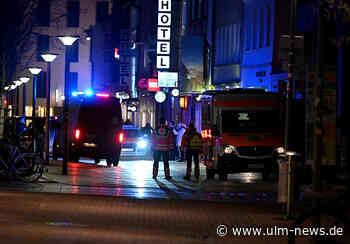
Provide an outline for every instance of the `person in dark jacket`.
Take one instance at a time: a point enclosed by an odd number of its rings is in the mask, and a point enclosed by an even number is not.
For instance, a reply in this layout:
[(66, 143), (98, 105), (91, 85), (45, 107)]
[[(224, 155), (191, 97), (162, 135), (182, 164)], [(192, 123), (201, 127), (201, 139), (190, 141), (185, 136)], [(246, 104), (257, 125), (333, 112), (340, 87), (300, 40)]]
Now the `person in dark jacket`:
[(145, 127), (142, 127), (141, 130), (142, 135), (146, 135), (150, 137), (151, 136), (153, 132), (153, 128), (151, 127), (150, 123), (146, 123)]
[(164, 165), (164, 171), (165, 177), (167, 180), (171, 179), (170, 173), (169, 162), (169, 151), (173, 149), (174, 145), (173, 144), (173, 135), (169, 128), (166, 126), (164, 117), (160, 119), (160, 124), (154, 131), (152, 135), (152, 146), (154, 159), (153, 170), (153, 176), (154, 180), (157, 177), (160, 158), (162, 157), (162, 158)]
[(186, 151), (185, 152), (187, 165), (186, 175), (184, 177), (185, 180), (189, 180), (191, 176), (192, 164), (192, 156), (193, 158), (195, 167), (195, 171), (194, 173), (197, 180), (198, 182), (200, 173), (199, 164), (199, 155), (201, 151), (202, 145), (202, 139), (201, 134), (198, 133), (195, 128), (193, 122), (189, 123), (189, 127), (184, 134), (182, 138), (181, 148)]

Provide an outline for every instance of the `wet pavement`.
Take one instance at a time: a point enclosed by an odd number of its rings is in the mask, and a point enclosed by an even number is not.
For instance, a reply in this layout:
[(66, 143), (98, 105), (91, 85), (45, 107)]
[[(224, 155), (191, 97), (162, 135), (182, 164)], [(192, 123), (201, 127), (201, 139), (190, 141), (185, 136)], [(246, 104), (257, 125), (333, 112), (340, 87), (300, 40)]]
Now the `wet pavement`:
[(170, 165), (171, 169), (172, 180), (165, 180), (164, 175), (163, 166), (160, 162), (159, 175), (155, 181), (152, 177), (152, 172), (153, 162), (150, 160), (121, 160), (118, 167), (106, 167), (106, 161), (101, 161), (100, 165), (95, 165), (92, 160), (86, 159), (81, 159), (79, 163), (69, 163), (67, 177), (61, 174), (61, 160), (51, 162), (46, 173), (39, 183), (31, 184), (25, 184), (15, 181), (9, 182), (4, 179), (0, 181), (1, 188), (3, 189), (28, 191), (33, 192), (48, 192), (78, 194), (86, 194), (112, 196), (122, 196), (143, 199), (155, 199), (159, 198), (168, 199), (182, 199), (201, 200), (220, 201), (253, 202), (257, 201), (272, 202), (276, 201), (276, 192), (277, 188), (276, 181), (263, 182), (259, 173), (245, 173), (229, 175), (228, 181), (224, 182), (220, 181), (216, 178), (212, 180), (206, 180), (205, 171), (205, 167), (201, 165), (201, 173), (199, 183), (192, 177), (191, 182), (183, 179), (186, 168), (185, 162), (177, 162), (171, 161)]

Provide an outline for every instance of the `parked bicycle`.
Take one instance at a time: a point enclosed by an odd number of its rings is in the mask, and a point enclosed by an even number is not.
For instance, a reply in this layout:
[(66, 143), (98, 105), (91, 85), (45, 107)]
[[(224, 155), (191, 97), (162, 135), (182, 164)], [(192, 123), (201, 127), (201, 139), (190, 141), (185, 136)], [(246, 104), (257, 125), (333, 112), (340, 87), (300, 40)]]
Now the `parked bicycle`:
[(44, 163), (41, 151), (34, 152), (30, 142), (29, 145), (23, 145), (24, 137), (24, 132), (27, 130), (22, 130), (19, 135), (17, 128), (12, 124), (8, 122), (6, 129), (7, 135), (6, 133), (7, 138), (0, 141), (0, 174), (4, 175), (11, 179), (19, 179), (25, 182), (35, 182), (42, 176), (44, 169)]

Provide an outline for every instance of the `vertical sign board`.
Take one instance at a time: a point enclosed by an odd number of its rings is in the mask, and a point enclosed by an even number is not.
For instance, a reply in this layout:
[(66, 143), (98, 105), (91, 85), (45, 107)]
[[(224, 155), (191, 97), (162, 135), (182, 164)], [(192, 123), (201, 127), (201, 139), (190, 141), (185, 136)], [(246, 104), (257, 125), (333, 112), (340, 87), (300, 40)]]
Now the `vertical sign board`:
[(157, 38), (157, 69), (162, 69), (162, 70), (171, 68), (170, 67), (170, 61), (171, 27), (171, 0), (158, 0), (158, 15)]
[(130, 32), (128, 29), (121, 29), (120, 32), (120, 46), (119, 53), (120, 73), (120, 86), (123, 87), (127, 87), (129, 83), (130, 85), (131, 74), (130, 69), (131, 61), (131, 57), (129, 48)]

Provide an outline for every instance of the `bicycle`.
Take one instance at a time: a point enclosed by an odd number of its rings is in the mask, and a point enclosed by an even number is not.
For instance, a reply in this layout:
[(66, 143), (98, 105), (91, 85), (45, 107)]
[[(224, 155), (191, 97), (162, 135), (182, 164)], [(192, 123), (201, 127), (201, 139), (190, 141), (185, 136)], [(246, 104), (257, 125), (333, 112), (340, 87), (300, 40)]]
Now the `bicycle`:
[(23, 130), (18, 136), (15, 132), (15, 126), (10, 126), (7, 130), (7, 139), (0, 141), (0, 149), (1, 147), (0, 156), (0, 168), (3, 175), (6, 174), (10, 178), (17, 178), (25, 182), (35, 182), (42, 176), (44, 169), (44, 161), (40, 153), (32, 152), (33, 147), (31, 142), (26, 148), (22, 143), (24, 136)]
[(2, 150), (2, 157), (0, 157), (0, 166), (3, 172), (5, 171), (8, 177), (15, 178), (19, 179), (24, 182), (31, 183), (38, 181), (41, 177), (44, 171), (44, 162), (38, 154), (34, 153), (21, 153), (20, 149), (16, 146), (6, 141), (1, 141), (1, 148), (6, 150)]

